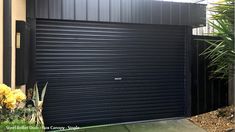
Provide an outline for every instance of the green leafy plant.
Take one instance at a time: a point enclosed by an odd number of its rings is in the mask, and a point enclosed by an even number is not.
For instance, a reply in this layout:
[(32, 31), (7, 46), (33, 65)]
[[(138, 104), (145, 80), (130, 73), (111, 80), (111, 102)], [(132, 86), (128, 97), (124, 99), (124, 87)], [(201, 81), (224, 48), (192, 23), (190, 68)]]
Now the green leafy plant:
[(214, 6), (209, 10), (212, 12), (212, 16), (210, 21), (209, 22), (210, 26), (214, 28), (216, 30), (212, 33), (222, 39), (220, 40), (203, 40), (210, 46), (201, 54), (206, 56), (210, 61), (209, 67), (213, 70), (211, 75), (213, 78), (217, 78), (228, 79), (229, 75), (235, 70), (231, 67), (234, 63), (235, 58), (234, 43), (234, 0), (222, 0), (214, 4)]

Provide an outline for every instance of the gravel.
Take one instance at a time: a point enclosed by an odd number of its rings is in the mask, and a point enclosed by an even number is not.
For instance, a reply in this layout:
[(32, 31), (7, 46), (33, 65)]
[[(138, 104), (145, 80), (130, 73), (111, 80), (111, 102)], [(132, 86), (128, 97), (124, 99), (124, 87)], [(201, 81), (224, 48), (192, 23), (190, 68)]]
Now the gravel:
[(199, 115), (189, 118), (189, 120), (193, 122), (195, 124), (204, 129), (208, 132), (235, 132), (235, 122), (234, 111), (235, 107), (233, 106), (229, 106), (227, 107), (221, 108), (217, 110), (210, 112)]

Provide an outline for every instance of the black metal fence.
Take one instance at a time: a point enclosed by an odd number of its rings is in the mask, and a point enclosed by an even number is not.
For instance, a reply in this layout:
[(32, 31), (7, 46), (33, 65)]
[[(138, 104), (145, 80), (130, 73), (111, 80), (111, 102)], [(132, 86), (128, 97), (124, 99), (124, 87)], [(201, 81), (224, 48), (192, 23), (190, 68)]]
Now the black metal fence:
[(220, 38), (215, 37), (205, 36), (193, 36), (192, 47), (192, 115), (195, 115), (211, 111), (216, 109), (227, 105), (228, 103), (228, 81), (226, 80), (214, 79), (210, 79), (210, 74), (211, 70), (208, 67), (208, 63), (209, 63), (208, 59), (204, 56), (199, 54), (201, 54), (208, 46), (204, 41), (203, 43), (202, 39), (211, 39), (215, 40)]

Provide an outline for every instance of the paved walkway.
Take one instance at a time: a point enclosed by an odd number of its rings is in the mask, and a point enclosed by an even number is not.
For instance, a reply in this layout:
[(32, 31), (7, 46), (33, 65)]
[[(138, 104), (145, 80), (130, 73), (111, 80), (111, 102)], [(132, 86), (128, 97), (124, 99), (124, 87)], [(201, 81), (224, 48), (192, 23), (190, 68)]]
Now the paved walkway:
[(199, 127), (195, 125), (191, 122), (186, 119), (182, 119), (178, 120), (169, 120), (165, 121), (153, 122), (140, 123), (123, 125), (114, 125), (110, 126), (98, 127), (86, 129), (77, 130), (73, 131), (68, 131), (71, 132), (206, 132), (206, 131)]

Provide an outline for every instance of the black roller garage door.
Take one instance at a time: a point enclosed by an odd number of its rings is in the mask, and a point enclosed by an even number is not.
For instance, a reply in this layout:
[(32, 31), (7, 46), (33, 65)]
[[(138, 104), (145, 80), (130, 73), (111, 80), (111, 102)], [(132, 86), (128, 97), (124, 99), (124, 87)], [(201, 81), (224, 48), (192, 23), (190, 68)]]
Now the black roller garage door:
[(43, 114), (47, 125), (78, 125), (82, 126), (136, 121), (165, 118), (178, 117), (184, 117), (186, 112), (185, 85), (185, 80), (184, 76), (185, 70), (185, 26), (144, 25), (132, 24), (91, 23), (85, 22), (42, 20), (37, 20), (36, 27), (36, 62), (35, 73), (37, 81), (41, 84), (48, 81), (49, 83), (46, 95)]

